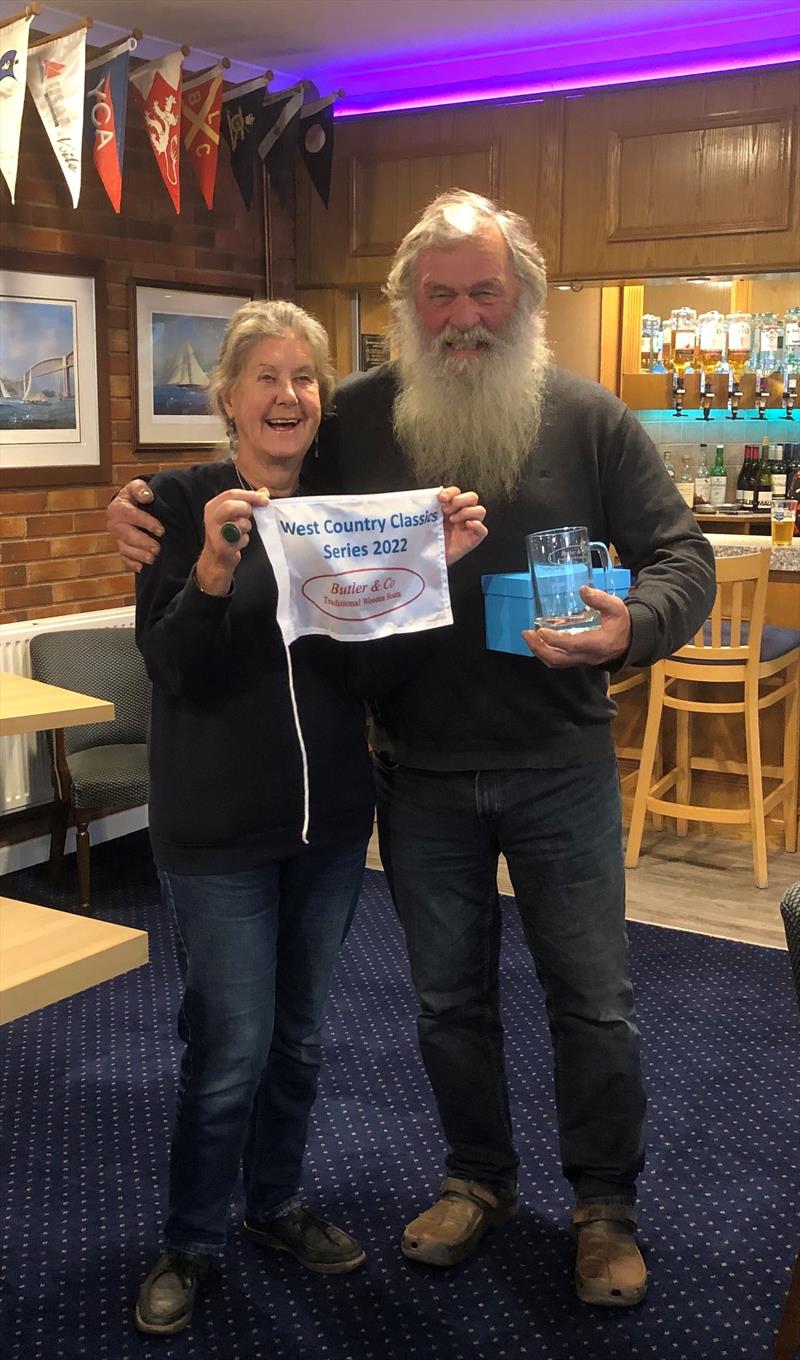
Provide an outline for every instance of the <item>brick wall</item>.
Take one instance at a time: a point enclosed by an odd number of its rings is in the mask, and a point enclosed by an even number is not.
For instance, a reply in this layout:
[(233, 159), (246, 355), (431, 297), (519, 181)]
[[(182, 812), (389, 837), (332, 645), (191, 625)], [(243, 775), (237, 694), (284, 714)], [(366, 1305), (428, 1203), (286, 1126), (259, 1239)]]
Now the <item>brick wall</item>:
[[(3, 491), (0, 495), (0, 621), (11, 622), (133, 603), (133, 576), (126, 572), (105, 530), (105, 508), (115, 489), (132, 477), (176, 463), (175, 455), (167, 451), (140, 457), (133, 452), (128, 285), (131, 278), (190, 286), (203, 284), (264, 294), (266, 261), (263, 203), (257, 181), (252, 212), (246, 212), (222, 147), (213, 212), (206, 208), (187, 162), (182, 162), (182, 213), (176, 217), (136, 110), (129, 102), (121, 215), (115, 215), (89, 158), (84, 152), (80, 206), (73, 211), (65, 182), (35, 110), (28, 97), (23, 124), (16, 202), (13, 206), (4, 181), (0, 181), (0, 231), (5, 247), (106, 261), (109, 390), (112, 434), (112, 470), (110, 483)], [(272, 294), (291, 297), (294, 293), (294, 218), (293, 151), (288, 147), (271, 173), (270, 195)]]

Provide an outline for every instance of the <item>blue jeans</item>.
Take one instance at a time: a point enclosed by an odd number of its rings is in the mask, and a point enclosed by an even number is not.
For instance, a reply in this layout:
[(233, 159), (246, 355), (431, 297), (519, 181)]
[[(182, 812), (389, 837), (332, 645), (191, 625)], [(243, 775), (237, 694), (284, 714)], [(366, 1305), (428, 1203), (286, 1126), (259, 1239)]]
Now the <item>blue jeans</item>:
[(310, 1112), (315, 1098), (321, 1061), (321, 1026), (335, 960), (353, 917), (362, 878), (367, 846), (362, 841), (340, 850), (311, 850), (248, 872), (209, 876), (160, 874), (163, 895), (176, 924), (185, 987), (178, 1028), (186, 1047), (182, 1056), (170, 1165), (169, 1213), (163, 1230), (168, 1249), (219, 1254), (225, 1245), (228, 1204), (243, 1165), (247, 1215), (265, 1220), (289, 1211), (300, 1202), (299, 1186)]
[(498, 972), (501, 924), (496, 878), (499, 851), (506, 858), (526, 939), (545, 995), (554, 1053), (556, 1097), (562, 1167), (578, 1199), (605, 1198), (634, 1202), (636, 1177), (643, 1165), (645, 1100), (627, 952), (618, 775), (613, 756), (583, 768), (553, 770), (512, 770), (441, 773), (375, 763), (382, 858), (406, 940), (419, 1009), (418, 1038), (447, 1142), (447, 1174), (475, 1180), (504, 1194), (514, 1193), (519, 1160), (513, 1142), (504, 1060)]

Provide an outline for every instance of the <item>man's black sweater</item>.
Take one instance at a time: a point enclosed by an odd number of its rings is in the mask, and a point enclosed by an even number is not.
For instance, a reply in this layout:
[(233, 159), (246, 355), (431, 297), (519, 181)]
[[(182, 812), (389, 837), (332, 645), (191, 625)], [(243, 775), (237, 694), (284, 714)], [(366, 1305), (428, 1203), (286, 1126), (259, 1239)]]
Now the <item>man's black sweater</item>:
[[(616, 708), (606, 694), (607, 674), (600, 668), (549, 670), (535, 658), (486, 650), (481, 574), (527, 570), (525, 534), (566, 525), (586, 525), (591, 539), (612, 543), (637, 582), (628, 604), (632, 627), (630, 652), (616, 664), (648, 665), (684, 644), (706, 618), (714, 598), (714, 553), (671, 481), (651, 440), (624, 404), (595, 383), (554, 368), (549, 371), (542, 426), (514, 499), (487, 505), (488, 538), (449, 572), (455, 626), (430, 636), (426, 657), (410, 677), (375, 704), (378, 744), (394, 759), (409, 766), (437, 770), (574, 766), (594, 762), (613, 750), (610, 724)], [(392, 432), (392, 409), (396, 388), (395, 368), (388, 364), (345, 380), (337, 390), (336, 415), (325, 425), (317, 474), (344, 493), (389, 491), (419, 485)], [(447, 467), (441, 468), (442, 483), (451, 480)]]

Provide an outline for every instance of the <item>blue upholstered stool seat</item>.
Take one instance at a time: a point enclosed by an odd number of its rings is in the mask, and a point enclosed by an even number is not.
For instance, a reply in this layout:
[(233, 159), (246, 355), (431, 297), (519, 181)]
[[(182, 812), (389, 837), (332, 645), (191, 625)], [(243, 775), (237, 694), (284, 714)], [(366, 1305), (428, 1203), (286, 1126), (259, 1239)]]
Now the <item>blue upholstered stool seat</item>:
[[(759, 658), (761, 662), (772, 661), (800, 646), (800, 630), (777, 626), (763, 626)], [(692, 664), (723, 665), (730, 665), (732, 661), (725, 659), (705, 659), (699, 647), (691, 659)], [(730, 621), (723, 619), (721, 629), (721, 646), (730, 647), (731, 629)], [(712, 631), (711, 622), (707, 621), (702, 630), (706, 646), (712, 646)], [(743, 622), (740, 646), (747, 646), (749, 637), (749, 624)]]

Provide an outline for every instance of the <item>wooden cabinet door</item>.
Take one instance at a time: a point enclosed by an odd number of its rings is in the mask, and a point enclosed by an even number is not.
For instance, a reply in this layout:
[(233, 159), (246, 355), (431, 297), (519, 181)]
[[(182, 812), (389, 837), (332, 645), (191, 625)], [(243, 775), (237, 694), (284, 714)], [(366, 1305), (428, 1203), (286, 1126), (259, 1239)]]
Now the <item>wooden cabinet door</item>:
[(383, 283), (396, 247), (427, 204), (442, 190), (459, 187), (487, 196), (527, 217), (552, 269), (556, 266), (559, 237), (561, 172), (562, 100), (552, 100), (511, 107), (451, 108), (447, 110), (337, 121), (330, 207), (326, 212), (300, 167), (297, 185), (297, 277), (298, 287), (373, 285)]
[(715, 272), (769, 267), (796, 268), (800, 260), (800, 215), (797, 136), (800, 72), (796, 66), (787, 70), (688, 80), (594, 93), (566, 100), (564, 207), (561, 270), (566, 277), (618, 278), (669, 273)]

